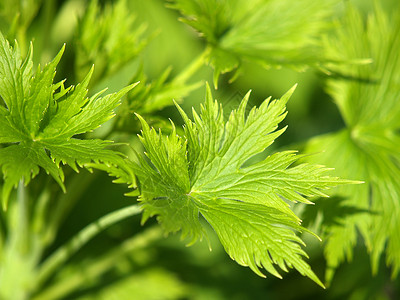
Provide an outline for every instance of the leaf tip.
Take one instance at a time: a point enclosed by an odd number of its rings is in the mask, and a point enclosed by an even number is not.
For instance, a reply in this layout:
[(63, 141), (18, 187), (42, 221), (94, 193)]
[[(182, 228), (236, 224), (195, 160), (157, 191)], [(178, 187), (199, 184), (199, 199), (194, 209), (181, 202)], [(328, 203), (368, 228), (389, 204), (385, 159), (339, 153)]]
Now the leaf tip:
[(219, 82), (220, 71), (218, 70), (214, 70), (213, 79), (213, 84), (215, 89), (217, 90), (218, 88), (218, 80)]
[(8, 200), (3, 198), (1, 202), (1, 204), (3, 212), (6, 212), (8, 208)]
[(282, 97), (281, 99), (285, 99), (285, 103), (286, 102), (289, 100), (296, 89), (298, 85), (297, 83), (291, 87)]
[(140, 81), (136, 81), (138, 82), (135, 82), (131, 84), (126, 87), (128, 90), (128, 91), (132, 89), (138, 85), (139, 83), (140, 85)]

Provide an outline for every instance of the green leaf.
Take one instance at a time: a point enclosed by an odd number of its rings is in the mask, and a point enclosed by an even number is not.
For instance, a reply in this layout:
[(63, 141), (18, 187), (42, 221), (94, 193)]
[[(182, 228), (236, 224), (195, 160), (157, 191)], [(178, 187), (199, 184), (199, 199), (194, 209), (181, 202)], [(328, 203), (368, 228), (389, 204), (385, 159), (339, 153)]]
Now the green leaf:
[[(168, 106), (173, 104), (172, 99), (179, 101), (188, 95), (192, 91), (198, 88), (202, 82), (188, 83), (186, 81), (189, 74), (186, 73), (191, 73), (191, 66), (189, 66), (187, 71), (183, 71), (183, 73), (173, 78), (169, 78), (172, 68), (167, 68), (160, 76), (160, 77), (150, 82), (144, 73), (142, 67), (138, 70), (131, 82), (141, 82), (138, 86), (127, 94), (126, 99), (122, 104), (117, 111), (117, 121), (115, 127), (116, 130), (120, 130), (134, 132), (135, 134), (140, 130), (139, 126), (132, 116), (135, 112), (159, 122), (165, 122), (165, 125), (168, 126), (167, 121), (162, 119), (157, 119), (156, 112)], [(193, 64), (195, 65), (200, 63), (195, 61)]]
[(260, 0), (209, 0), (205, 1), (179, 0), (170, 0), (172, 8), (179, 10), (185, 18), (181, 20), (196, 29), (207, 41), (209, 48), (209, 63), (214, 67), (214, 83), (217, 83), (220, 74), (231, 71), (239, 67), (242, 61), (250, 61), (259, 63), (266, 67), (290, 66), (300, 70), (308, 66), (320, 64), (329, 61), (322, 56), (320, 35), (326, 30), (328, 23), (328, 17), (334, 12), (334, 5), (339, 2), (334, 0), (326, 1), (318, 1)]
[[(23, 178), (25, 179), (25, 184), (28, 184), (31, 178), (35, 177), (39, 172), (39, 166), (46, 170), (46, 172), (52, 175), (64, 190), (65, 190), (64, 186), (62, 182), (64, 178), (62, 172), (51, 160), (46, 153), (44, 148), (35, 143), (28, 144), (24, 143), (21, 143), (17, 145), (13, 145), (0, 149), (0, 162), (5, 180), (3, 187), (2, 195), (3, 201), (7, 201), (10, 192), (12, 188), (18, 185), (19, 181)], [(5, 202), (3, 207), (5, 208), (7, 203)]]
[(63, 82), (53, 84), (56, 67), (64, 50), (64, 46), (54, 60), (43, 68), (38, 67), (35, 74), (32, 69), (32, 45), (25, 61), (22, 60), (18, 46), (12, 48), (0, 33), (0, 95), (4, 102), (5, 106), (1, 105), (0, 136), (0, 143), (5, 144), (0, 150), (0, 164), (5, 180), (3, 188), (3, 208), (6, 207), (9, 195), (12, 189), (22, 179), (26, 184), (39, 173), (39, 166), (52, 176), (64, 190), (63, 180), (64, 176), (59, 162), (70, 165), (74, 170), (78, 170), (76, 164), (83, 166), (89, 163), (103, 163), (123, 165), (123, 160), (120, 153), (105, 148), (111, 143), (99, 140), (83, 140), (75, 138), (74, 135), (86, 133), (98, 127), (113, 116), (113, 111), (119, 104), (120, 99), (135, 85), (128, 86), (117, 93), (101, 97), (99, 93), (90, 98), (86, 97), (88, 83), (92, 72), (90, 72), (83, 82), (75, 87), (65, 88)]
[(351, 179), (363, 180), (366, 184), (359, 186), (344, 186), (335, 190), (335, 194), (344, 199), (343, 203), (358, 210), (371, 212), (347, 216), (342, 222), (328, 227), (325, 234), (329, 237), (325, 250), (325, 254), (328, 263), (327, 278), (328, 282), (332, 279), (335, 270), (345, 259), (350, 260), (360, 232), (370, 255), (373, 274), (377, 272), (382, 254), (386, 251), (386, 264), (391, 267), (393, 279), (399, 274), (400, 268), (400, 205), (400, 186), (398, 178), (400, 177), (400, 139), (399, 135), (400, 123), (400, 96), (399, 92), (400, 76), (400, 14), (398, 9), (392, 16), (387, 15), (376, 3), (374, 12), (366, 20), (358, 10), (349, 5), (342, 24), (338, 26), (335, 35), (327, 40), (326, 49), (330, 56), (350, 60), (365, 58), (371, 58), (373, 62), (367, 65), (356, 64), (344, 67), (337, 66), (336, 72), (347, 76), (332, 76), (328, 82), (328, 90), (338, 106), (347, 127), (339, 132), (315, 138), (308, 143), (306, 151), (311, 153), (320, 152), (321, 154), (309, 157), (309, 161), (316, 161), (334, 166), (336, 174)]
[(139, 155), (139, 163), (135, 165), (134, 171), (138, 178), (141, 193), (140, 200), (144, 208), (143, 221), (155, 215), (167, 233), (182, 230), (182, 238), (189, 238), (190, 244), (206, 236), (201, 219), (205, 219), (214, 229), (228, 254), (241, 265), (248, 266), (260, 276), (264, 276), (258, 269), (262, 267), (275, 276), (281, 277), (273, 264), (277, 264), (284, 271), (293, 268), (323, 286), (304, 259), (305, 253), (300, 246), (305, 244), (295, 233), (305, 231), (300, 220), (293, 212), (286, 201), (310, 203), (305, 197), (314, 195), (323, 196), (322, 190), (338, 184), (347, 182), (327, 176), (325, 167), (307, 164), (293, 165), (298, 159), (293, 151), (276, 153), (255, 164), (248, 164), (249, 159), (265, 150), (285, 130), (276, 128), (286, 115), (285, 106), (294, 90), (294, 87), (279, 100), (266, 99), (259, 108), (253, 107), (246, 118), (245, 112), (250, 93), (245, 96), (237, 110), (232, 112), (227, 122), (224, 121), (222, 107), (212, 98), (211, 89), (207, 87), (206, 101), (199, 116), (193, 109), (194, 122), (190, 120), (183, 110), (177, 105), (185, 124), (183, 137), (177, 136), (174, 125), (172, 134), (166, 136), (150, 128), (143, 118), (139, 116), (143, 129), (140, 138), (146, 150), (147, 160)]

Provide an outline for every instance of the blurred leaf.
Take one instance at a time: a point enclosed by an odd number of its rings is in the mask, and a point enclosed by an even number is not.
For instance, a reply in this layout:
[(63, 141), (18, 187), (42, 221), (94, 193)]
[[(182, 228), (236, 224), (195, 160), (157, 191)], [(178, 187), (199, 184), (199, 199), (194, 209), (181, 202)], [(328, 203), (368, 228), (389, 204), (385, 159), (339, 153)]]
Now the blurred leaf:
[[(394, 15), (390, 17), (377, 5), (374, 14), (370, 14), (366, 21), (356, 9), (349, 5), (344, 20), (336, 24), (337, 29), (334, 37), (329, 37), (325, 42), (325, 48), (328, 56), (337, 59), (353, 60), (362, 59), (370, 59), (372, 63), (368, 64), (337, 65), (331, 67), (339, 73), (347, 74), (349, 78), (334, 78), (328, 81), (328, 91), (332, 96), (339, 108), (347, 126), (358, 130), (373, 131), (377, 129), (392, 129), (400, 127), (400, 104), (398, 91), (400, 87), (400, 57), (399, 53), (400, 45), (400, 38), (398, 34), (400, 27), (400, 14), (398, 9), (394, 11)], [(359, 80), (348, 80), (355, 78)]]
[(185, 83), (186, 79), (182, 79), (178, 76), (174, 78), (170, 79), (171, 68), (166, 69), (164, 73), (160, 75), (160, 77), (150, 82), (144, 73), (143, 68), (140, 68), (133, 78), (131, 82), (139, 82), (138, 86), (129, 92), (125, 100), (117, 112), (117, 121), (115, 127), (116, 130), (122, 130), (137, 133), (139, 129), (137, 122), (134, 118), (134, 113), (138, 113), (144, 116), (150, 120), (152, 124), (157, 124), (161, 127), (169, 127), (170, 124), (163, 118), (156, 115), (157, 112), (164, 108), (173, 104), (173, 100), (180, 102), (192, 91), (198, 88), (201, 84), (201, 82), (193, 83)]
[(10, 39), (15, 39), (17, 31), (26, 31), (33, 19), (36, 15), (40, 7), (43, 0), (17, 0), (13, 1), (5, 0), (0, 0), (0, 29), (3, 30), (5, 29), (7, 33), (7, 37)]
[(146, 26), (143, 24), (139, 25), (135, 23), (135, 18), (133, 13), (129, 9), (125, 0), (119, 0), (113, 3), (107, 2), (102, 10), (97, 0), (91, 0), (85, 14), (78, 24), (76, 43), (76, 53), (75, 70), (79, 80), (82, 80), (89, 69), (95, 64), (95, 72), (92, 80), (95, 84), (101, 79), (115, 72), (125, 64), (137, 56), (148, 41), (143, 37)]
[(207, 41), (209, 48), (209, 61), (215, 70), (214, 84), (217, 85), (219, 74), (231, 71), (239, 67), (242, 60), (248, 60), (259, 63), (266, 67), (290, 66), (300, 70), (307, 66), (319, 64), (328, 61), (322, 55), (320, 47), (320, 37), (328, 25), (328, 16), (332, 14), (335, 4), (339, 2), (334, 0), (324, 1), (315, 1), (307, 0), (303, 1), (275, 0), (209, 0), (205, 1), (177, 0), (170, 0), (170, 7), (179, 10), (184, 17), (182, 21), (188, 24), (198, 31)]
[(134, 297), (135, 300), (157, 300), (161, 299), (165, 300), (174, 299), (182, 299), (182, 297), (187, 296), (187, 286), (172, 273), (160, 268), (149, 268), (144, 271), (136, 272), (134, 274), (120, 280), (104, 286), (91, 296), (86, 296), (75, 298), (81, 300), (88, 300), (92, 299), (99, 300), (130, 300)]
[(334, 197), (336, 196), (328, 198), (320, 198), (315, 200), (315, 206), (305, 206), (305, 208), (301, 215), (303, 219), (302, 225), (307, 228), (313, 227), (319, 228), (323, 234), (327, 231), (334, 226), (343, 226), (346, 218), (350, 217), (357, 214), (370, 213), (370, 210), (364, 210), (357, 207), (346, 204), (346, 199), (342, 197)]
[(381, 254), (386, 250), (386, 264), (391, 266), (393, 277), (397, 276), (400, 269), (400, 188), (400, 138), (398, 134), (400, 125), (400, 35), (400, 10), (396, 10), (391, 18), (376, 4), (374, 13), (368, 16), (367, 23), (356, 9), (349, 5), (342, 25), (338, 26), (336, 36), (327, 40), (326, 48), (330, 56), (342, 57), (346, 59), (356, 59), (362, 57), (371, 57), (374, 62), (368, 65), (355, 65), (339, 68), (337, 72), (346, 72), (352, 76), (368, 80), (348, 80), (344, 78), (333, 78), (328, 81), (328, 90), (337, 104), (346, 123), (347, 129), (337, 133), (315, 138), (308, 144), (307, 152), (324, 152), (310, 159), (334, 166), (338, 175), (353, 179), (364, 180), (366, 185), (339, 187), (335, 194), (346, 199), (343, 203), (358, 210), (369, 210), (375, 214), (357, 214), (346, 217), (341, 226), (332, 226), (327, 233), (329, 237), (325, 251), (328, 263), (327, 281), (332, 279), (333, 271), (346, 257), (350, 261), (357, 238), (357, 229), (362, 234), (371, 257), (373, 274), (377, 272)]

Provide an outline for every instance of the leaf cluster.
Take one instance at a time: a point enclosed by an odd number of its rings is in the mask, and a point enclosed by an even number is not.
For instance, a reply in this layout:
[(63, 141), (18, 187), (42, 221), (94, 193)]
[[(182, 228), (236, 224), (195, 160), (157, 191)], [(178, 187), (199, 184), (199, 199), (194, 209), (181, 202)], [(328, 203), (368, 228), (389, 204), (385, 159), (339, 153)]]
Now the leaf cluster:
[[(53, 279), (48, 279), (78, 250), (104, 227), (143, 211), (142, 223), (155, 215), (165, 233), (179, 232), (189, 245), (205, 238), (211, 245), (210, 226), (232, 259), (263, 277), (262, 269), (277, 277), (293, 268), (323, 286), (306, 261), (304, 232), (313, 234), (310, 229), (311, 223), (326, 242), (327, 282), (331, 281), (334, 271), (344, 259), (351, 259), (360, 233), (371, 255), (373, 271), (377, 272), (381, 255), (385, 252), (394, 279), (400, 270), (399, 208), (400, 190), (399, 178), (400, 76), (400, 16), (398, 12), (388, 17), (376, 4), (375, 12), (366, 19), (354, 7), (346, 6), (346, 16), (338, 22), (333, 35), (323, 39), (323, 33), (332, 25), (330, 17), (339, 1), (239, 0), (168, 0), (168, 6), (181, 12), (181, 20), (200, 34), (206, 45), (203, 53), (176, 76), (168, 68), (154, 79), (146, 74), (140, 55), (147, 43), (146, 30), (131, 13), (127, 1), (89, 1), (76, 29), (71, 67), (81, 83), (66, 88), (64, 80), (55, 83), (55, 74), (64, 51), (64, 47), (49, 64), (34, 68), (32, 44), (24, 58), (28, 43), (24, 43), (26, 31), (42, 1), (17, 2), (7, 6), (0, 0), (0, 13), (8, 17), (0, 20), (0, 29), (8, 36), (18, 36), (22, 50), (16, 44), (12, 47), (0, 33), (0, 167), (2, 174), (2, 204), (5, 209), (9, 198), (14, 199), (8, 211), (0, 212), (0, 262), (6, 261), (0, 269), (0, 297), (15, 290), (56, 298), (75, 291), (82, 286), (80, 269), (84, 266), (90, 279), (96, 278), (115, 267), (115, 261), (124, 261), (122, 255), (149, 244), (160, 236), (161, 228), (153, 228), (125, 241), (122, 245), (101, 257), (70, 264)], [(306, 145), (306, 151), (318, 155), (304, 156), (290, 150), (270, 154), (273, 142), (287, 129), (278, 126), (286, 116), (286, 105), (295, 88), (276, 100), (268, 99), (248, 110), (250, 91), (236, 109), (226, 115), (207, 84), (205, 103), (198, 114), (193, 108), (192, 119), (176, 104), (185, 126), (177, 129), (172, 121), (168, 124), (161, 110), (188, 95), (201, 84), (187, 82), (206, 62), (214, 68), (214, 84), (216, 88), (220, 74), (235, 71), (234, 80), (246, 62), (256, 63), (266, 67), (290, 67), (297, 71), (313, 66), (328, 71), (327, 90), (337, 104), (346, 126), (343, 130), (311, 139)], [(141, 206), (118, 210), (99, 219), (82, 230), (72, 240), (47, 256), (48, 247), (54, 240), (63, 215), (68, 213), (85, 186), (73, 171), (71, 194), (53, 193), (49, 187), (30, 183), (42, 168), (65, 190), (66, 172), (62, 165), (68, 165), (77, 172), (80, 167), (101, 169), (118, 178), (114, 182), (126, 183), (135, 190), (126, 195), (137, 196)], [(170, 295), (182, 296), (182, 282), (169, 278), (170, 273), (151, 269), (139, 279), (140, 272), (103, 288), (99, 295), (124, 294), (136, 283), (152, 284), (155, 277), (177, 287)], [(132, 161), (111, 147), (113, 141), (125, 139), (130, 141), (138, 157)], [(91, 84), (99, 91), (103, 85), (116, 91), (129, 82), (139, 82), (104, 97), (104, 90), (92, 95), (88, 91)], [(335, 166), (335, 176), (366, 181), (364, 185), (341, 185), (356, 182), (329, 176), (331, 170), (318, 164)], [(108, 135), (88, 134), (112, 118), (117, 117), (105, 126)], [(27, 183), (37, 199), (26, 206)], [(132, 270), (124, 265), (118, 276), (112, 277), (120, 279)], [(138, 132), (141, 124), (142, 131), (138, 140), (131, 135)], [(86, 285), (102, 284), (103, 277)], [(24, 276), (14, 275), (27, 268)], [(301, 207), (306, 207), (302, 216), (298, 217)], [(43, 24), (51, 24), (49, 14)], [(157, 57), (165, 49), (156, 49)]]
[(64, 190), (64, 175), (59, 163), (67, 164), (77, 171), (77, 165), (82, 166), (90, 162), (105, 162), (111, 164), (119, 164), (122, 159), (121, 155), (114, 151), (106, 149), (112, 142), (95, 139), (87, 140), (76, 137), (92, 130), (98, 127), (113, 116), (113, 111), (119, 104), (120, 98), (134, 86), (129, 86), (117, 93), (100, 97), (104, 91), (87, 98), (87, 88), (92, 72), (92, 70), (79, 85), (65, 88), (64, 81), (53, 83), (57, 64), (61, 58), (64, 48), (63, 47), (51, 63), (47, 64), (42, 70), (40, 66), (34, 73), (32, 58), (32, 45), (26, 58), (23, 61), (17, 44), (13, 49), (1, 34), (0, 37), (0, 95), (4, 102), (0, 107), (0, 142), (3, 146), (0, 150), (0, 164), (4, 177), (4, 181), (2, 195), (3, 207), (6, 207), (8, 198), (12, 188), (22, 179), (26, 184), (39, 173), (39, 166), (55, 179)]

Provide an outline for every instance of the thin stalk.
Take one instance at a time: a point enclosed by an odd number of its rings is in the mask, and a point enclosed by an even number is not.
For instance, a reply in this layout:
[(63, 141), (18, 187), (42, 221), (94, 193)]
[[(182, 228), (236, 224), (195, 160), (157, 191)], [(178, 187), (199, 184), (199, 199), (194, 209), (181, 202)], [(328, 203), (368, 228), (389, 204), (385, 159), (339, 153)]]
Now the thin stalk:
[(27, 201), (26, 188), (22, 180), (19, 183), (17, 191), (18, 213), (18, 225), (16, 230), (18, 239), (17, 240), (17, 247), (21, 253), (27, 253), (29, 250), (29, 239), (28, 228), (29, 224), (27, 208)]
[(88, 266), (81, 272), (77, 272), (54, 284), (33, 298), (33, 300), (47, 300), (58, 299), (66, 296), (70, 293), (77, 290), (88, 278), (100, 278), (102, 274), (114, 267), (117, 260), (123, 255), (132, 251), (144, 248), (150, 245), (154, 241), (163, 236), (163, 232), (160, 226), (156, 225), (147, 229), (141, 233), (125, 241), (124, 243), (108, 253)]
[(1, 259), (1, 258), (4, 246), (5, 239), (6, 233), (6, 229), (4, 223), (4, 222), (2, 214), (2, 210), (0, 208), (0, 261)]
[(36, 202), (32, 216), (33, 216), (31, 223), (32, 233), (36, 235), (40, 235), (41, 247), (44, 249), (47, 245), (46, 240), (46, 234), (43, 234), (43, 232), (46, 233), (50, 230), (47, 229), (48, 223), (47, 224), (46, 214), (50, 211), (49, 206), (51, 202), (51, 195), (48, 183), (43, 189)]
[(56, 9), (55, 0), (46, 0), (44, 3), (43, 11), (44, 19), (42, 27), (42, 38), (43, 36), (42, 45), (42, 49), (44, 50), (49, 48), (50, 41), (51, 35), (52, 24), (56, 15)]
[(6, 221), (6, 215), (1, 204), (0, 205), (0, 261), (4, 247), (4, 245), (6, 241), (6, 237), (8, 229), (7, 226), (8, 228)]
[(84, 228), (67, 243), (63, 245), (44, 261), (38, 272), (37, 285), (39, 287), (63, 264), (74, 254), (86, 244), (95, 236), (108, 227), (122, 220), (137, 214), (141, 213), (141, 209), (137, 204), (132, 206), (126, 207), (112, 212), (102, 217)]
[(16, 39), (18, 42), (18, 46), (21, 52), (21, 53), (26, 54), (28, 49), (26, 45), (27, 44), (26, 40), (27, 42), (26, 32), (26, 28), (22, 27), (18, 27), (16, 31)]
[(205, 59), (209, 52), (208, 48), (207, 48), (198, 56), (180, 73), (173, 79), (173, 82), (180, 82), (184, 83), (197, 71), (205, 64)]
[(31, 240), (29, 232), (29, 226), (26, 188), (22, 180), (19, 183), (17, 191), (17, 201), (12, 203), (9, 212), (9, 219), (8, 219), (10, 230), (5, 246), (1, 253), (0, 282), (0, 299), (9, 299), (24, 300), (28, 299), (32, 270), (32, 262), (35, 256), (35, 252), (31, 252)]

